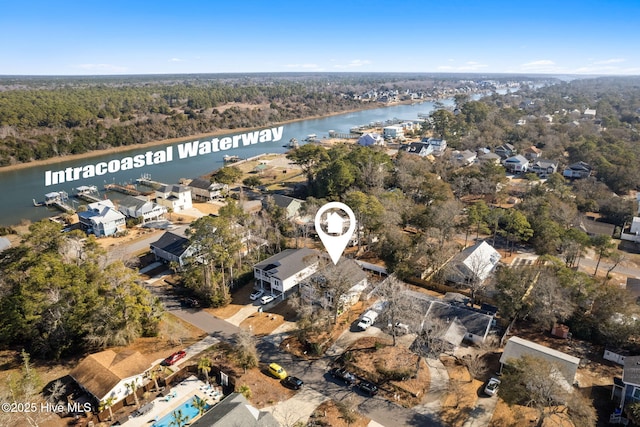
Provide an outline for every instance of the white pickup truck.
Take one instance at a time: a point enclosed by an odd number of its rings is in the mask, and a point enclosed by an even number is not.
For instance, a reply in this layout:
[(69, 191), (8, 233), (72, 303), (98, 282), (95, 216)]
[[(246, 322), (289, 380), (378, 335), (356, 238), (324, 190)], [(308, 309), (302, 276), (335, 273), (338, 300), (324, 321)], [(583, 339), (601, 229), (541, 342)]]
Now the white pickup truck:
[(365, 330), (375, 322), (379, 314), (375, 311), (371, 310), (368, 310), (362, 315), (358, 324), (356, 326), (362, 330)]

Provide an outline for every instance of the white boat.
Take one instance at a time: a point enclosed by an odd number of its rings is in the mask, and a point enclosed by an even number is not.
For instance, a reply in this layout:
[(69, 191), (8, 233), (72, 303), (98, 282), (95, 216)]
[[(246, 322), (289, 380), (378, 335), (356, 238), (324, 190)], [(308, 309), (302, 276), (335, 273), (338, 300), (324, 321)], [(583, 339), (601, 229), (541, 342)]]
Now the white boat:
[(226, 163), (231, 163), (236, 162), (240, 160), (240, 157), (236, 155), (226, 155), (223, 157), (223, 161)]

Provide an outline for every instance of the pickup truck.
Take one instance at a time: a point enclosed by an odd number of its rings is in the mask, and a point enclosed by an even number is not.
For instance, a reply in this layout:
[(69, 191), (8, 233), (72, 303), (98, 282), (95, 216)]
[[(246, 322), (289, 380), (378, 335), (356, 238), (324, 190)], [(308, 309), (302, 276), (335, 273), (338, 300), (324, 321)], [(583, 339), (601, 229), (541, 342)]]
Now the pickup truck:
[(378, 312), (371, 310), (369, 310), (363, 314), (357, 326), (360, 330), (365, 330), (375, 322), (378, 316)]

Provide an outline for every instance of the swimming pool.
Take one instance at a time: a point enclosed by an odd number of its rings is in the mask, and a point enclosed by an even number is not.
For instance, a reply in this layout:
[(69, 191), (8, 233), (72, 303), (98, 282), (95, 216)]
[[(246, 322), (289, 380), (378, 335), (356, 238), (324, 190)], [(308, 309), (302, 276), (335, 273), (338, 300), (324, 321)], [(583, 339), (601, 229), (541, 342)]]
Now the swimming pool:
[[(197, 396), (195, 396), (190, 399), (169, 413), (159, 420), (152, 424), (152, 427), (168, 427), (174, 420), (174, 413), (181, 412), (183, 419), (183, 424), (190, 421), (197, 416), (199, 412), (196, 406), (194, 405), (196, 401), (203, 400)], [(207, 405), (205, 410), (211, 406)]]

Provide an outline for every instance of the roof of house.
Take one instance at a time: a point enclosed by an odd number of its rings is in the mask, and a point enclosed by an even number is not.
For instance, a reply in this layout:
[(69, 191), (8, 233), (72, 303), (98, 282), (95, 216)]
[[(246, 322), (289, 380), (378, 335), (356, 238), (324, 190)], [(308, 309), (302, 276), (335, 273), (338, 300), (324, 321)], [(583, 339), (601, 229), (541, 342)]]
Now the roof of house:
[(543, 151), (538, 148), (534, 146), (531, 146), (526, 149), (525, 148), (525, 152), (530, 153), (539, 154)]
[(279, 194), (273, 194), (272, 196), (275, 204), (280, 207), (287, 208), (293, 205), (298, 207), (304, 203), (304, 200), (297, 199), (292, 197)]
[(482, 241), (466, 248), (451, 259), (449, 266), (453, 269), (453, 273), (458, 273), (464, 276), (471, 275), (475, 275), (480, 280), (486, 279), (491, 271), (502, 257), (489, 243)]
[(180, 193), (190, 191), (187, 186), (176, 184), (172, 184), (170, 185), (164, 185), (158, 188), (157, 192), (168, 193)]
[(194, 178), (187, 186), (202, 189), (209, 190), (212, 185), (212, 184), (209, 180), (200, 178)]
[(185, 237), (175, 233), (176, 232), (167, 231), (155, 242), (150, 245), (152, 248), (156, 248), (164, 251), (173, 255), (180, 257), (187, 250), (190, 245), (190, 241)]
[(578, 161), (580, 162), (577, 162), (567, 166), (567, 169), (570, 169), (576, 171), (580, 171), (589, 172), (593, 169), (592, 168), (588, 163), (582, 161)]
[(299, 249), (287, 249), (259, 263), (254, 265), (254, 269), (259, 269), (283, 281), (290, 277), (295, 275), (305, 268), (314, 264), (323, 256), (320, 251), (314, 249), (304, 248)]
[(413, 142), (413, 143), (406, 145), (401, 146), (400, 150), (405, 151), (409, 153), (420, 153), (424, 148), (428, 151), (433, 151), (433, 149), (429, 143), (423, 142)]
[(487, 315), (458, 304), (449, 304), (438, 301), (433, 301), (430, 306), (426, 314), (427, 317), (431, 317), (438, 318), (448, 323), (456, 319), (462, 324), (468, 333), (481, 337), (485, 337), (488, 332), (493, 321), (493, 316)]
[(627, 356), (624, 360), (623, 377), (622, 379), (624, 383), (631, 384), (635, 384), (640, 386), (640, 356)]
[(146, 196), (135, 196), (125, 195), (122, 199), (118, 201), (120, 207), (127, 208), (133, 208), (138, 211), (142, 207), (149, 202)]
[(528, 164), (529, 160), (525, 157), (521, 155), (516, 155), (508, 158), (504, 160), (504, 163), (515, 164)]
[(143, 373), (152, 367), (149, 361), (139, 352), (123, 352), (117, 353), (112, 350), (106, 350), (101, 352), (92, 354), (84, 358), (69, 374), (75, 381), (92, 394), (99, 400), (103, 399), (120, 381)]
[(383, 139), (379, 134), (375, 133), (376, 134), (366, 133), (361, 136), (358, 140), (358, 144), (364, 146), (374, 145), (378, 142), (383, 140)]
[(235, 427), (239, 426), (254, 427), (280, 427), (280, 423), (276, 420), (270, 412), (261, 411), (250, 405), (241, 393), (232, 393), (217, 404), (196, 421), (191, 424), (192, 427)]
[(525, 355), (535, 357), (556, 364), (558, 368), (566, 379), (569, 384), (573, 384), (579, 363), (581, 359), (548, 347), (514, 336), (512, 336), (507, 342), (502, 355), (500, 359), (500, 363), (508, 365), (508, 361), (512, 359), (518, 359)]
[(558, 164), (556, 161), (542, 159), (538, 159), (531, 165), (535, 168), (545, 169), (550, 168), (556, 168)]

